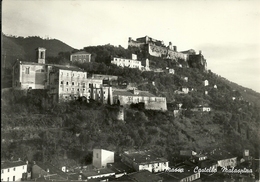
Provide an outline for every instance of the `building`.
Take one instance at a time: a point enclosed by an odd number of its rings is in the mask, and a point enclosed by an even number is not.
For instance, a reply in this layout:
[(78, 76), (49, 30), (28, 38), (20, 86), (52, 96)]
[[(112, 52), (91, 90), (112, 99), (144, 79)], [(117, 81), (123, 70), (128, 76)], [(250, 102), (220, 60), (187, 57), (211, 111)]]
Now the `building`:
[(1, 162), (1, 181), (23, 181), (21, 180), (26, 179), (27, 173), (27, 163), (20, 160), (16, 161), (4, 162)]
[(151, 172), (160, 172), (169, 169), (168, 164), (169, 166), (169, 162), (167, 159), (161, 158), (157, 156), (150, 151), (126, 151), (121, 155), (122, 159), (123, 160), (121, 161), (130, 166), (137, 171), (146, 170), (150, 171)]
[(204, 80), (204, 82), (203, 80), (204, 86), (208, 86), (209, 84), (208, 80)]
[(130, 90), (122, 89), (114, 89), (113, 92), (113, 103), (117, 103), (124, 106), (131, 105), (131, 104), (144, 103), (145, 110), (146, 109), (155, 110), (159, 110), (166, 111), (167, 109), (166, 98), (164, 97), (157, 97), (150, 93), (146, 91), (140, 91), (135, 89), (128, 91)]
[(207, 106), (204, 106), (200, 105), (195, 108), (191, 109), (191, 111), (196, 112), (210, 112), (211, 111), (211, 107)]
[(237, 157), (236, 157), (232, 155), (228, 152), (222, 151), (218, 150), (220, 151), (216, 151), (209, 157), (212, 159), (216, 161), (217, 161), (218, 168), (219, 167), (233, 167), (237, 166)]
[(81, 62), (79, 63), (91, 62), (91, 54), (83, 50), (84, 51), (79, 51), (71, 54), (70, 59), (71, 62)]
[(191, 150), (180, 150), (180, 155), (182, 156), (186, 156), (190, 157), (196, 155), (197, 153), (195, 151)]
[(114, 163), (114, 152), (102, 149), (93, 149), (93, 165), (94, 167), (99, 169), (100, 168), (106, 168), (108, 163)]
[(120, 67), (136, 68), (140, 70), (143, 70), (148, 71), (149, 69), (149, 60), (147, 59), (143, 61), (139, 61), (137, 60), (137, 56), (134, 54), (132, 54), (132, 59), (119, 58), (115, 57), (111, 60), (111, 64), (114, 64)]
[(13, 88), (18, 89), (46, 89), (48, 84), (47, 81), (47, 75), (48, 65), (47, 65), (40, 63), (28, 62), (20, 61), (16, 61), (13, 67), (13, 80), (12, 84)]
[(206, 71), (207, 69), (207, 64), (206, 60), (202, 54), (201, 50), (200, 52), (199, 50), (199, 54), (191, 54), (188, 56), (188, 60), (187, 60), (189, 67), (194, 68), (198, 68), (200, 70)]
[(83, 96), (87, 98), (88, 99), (90, 99), (91, 91), (89, 87), (87, 76), (87, 72), (75, 67), (68, 67), (60, 65), (61, 66), (54, 66), (49, 72), (49, 93), (52, 97), (54, 102), (66, 101), (71, 100), (75, 100)]
[(142, 50), (148, 53), (153, 56), (158, 57), (166, 58), (175, 60), (180, 59), (187, 60), (187, 56), (189, 55), (181, 52), (177, 52), (177, 46), (173, 46), (171, 42), (170, 41), (168, 46), (165, 45), (163, 41), (157, 40), (147, 36), (144, 37), (141, 37), (136, 39), (136, 41), (134, 40), (130, 37), (128, 41), (128, 46), (131, 47), (137, 47)]

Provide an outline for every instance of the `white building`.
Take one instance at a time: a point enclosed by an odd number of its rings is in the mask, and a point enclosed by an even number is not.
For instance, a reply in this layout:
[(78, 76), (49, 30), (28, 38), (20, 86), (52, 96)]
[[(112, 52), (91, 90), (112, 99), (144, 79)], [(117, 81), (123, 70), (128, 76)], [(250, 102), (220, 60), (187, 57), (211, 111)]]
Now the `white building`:
[(70, 59), (70, 61), (74, 62), (78, 62), (82, 63), (87, 62), (91, 62), (91, 54), (85, 51), (81, 51), (71, 54)]
[(25, 174), (27, 174), (27, 166), (26, 162), (21, 161), (19, 160), (20, 161), (8, 162), (1, 162), (1, 181), (22, 181), (24, 173)]
[(104, 168), (106, 167), (108, 163), (114, 163), (114, 152), (102, 149), (93, 149), (93, 166), (97, 168)]
[(151, 172), (159, 172), (170, 169), (169, 168), (169, 162), (167, 159), (161, 158), (153, 154), (152, 152), (148, 151), (135, 151), (133, 152), (127, 151), (122, 154), (122, 161), (137, 171), (146, 170), (150, 171)]

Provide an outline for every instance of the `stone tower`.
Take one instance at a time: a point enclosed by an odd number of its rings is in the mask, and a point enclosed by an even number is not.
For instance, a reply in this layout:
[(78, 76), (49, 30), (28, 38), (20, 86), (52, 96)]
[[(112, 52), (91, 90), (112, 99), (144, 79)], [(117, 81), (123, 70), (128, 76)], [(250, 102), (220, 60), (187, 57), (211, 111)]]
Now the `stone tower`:
[(39, 47), (35, 49), (36, 51), (36, 57), (37, 63), (45, 64), (45, 53), (46, 49), (41, 47)]

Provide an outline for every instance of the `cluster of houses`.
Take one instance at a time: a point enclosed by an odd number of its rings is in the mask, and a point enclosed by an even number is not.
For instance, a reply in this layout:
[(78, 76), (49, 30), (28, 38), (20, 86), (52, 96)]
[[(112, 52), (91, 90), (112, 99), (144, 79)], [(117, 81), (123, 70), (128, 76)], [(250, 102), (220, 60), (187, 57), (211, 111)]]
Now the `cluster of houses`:
[[(17, 61), (13, 67), (13, 88), (16, 89), (28, 90), (35, 89), (43, 89), (47, 90), (52, 102), (61, 102), (81, 98), (88, 101), (91, 99), (108, 104), (115, 104), (128, 105), (143, 102), (147, 109), (160, 110), (164, 111), (167, 110), (165, 97), (158, 97), (148, 92), (140, 91), (136, 90), (118, 89), (111, 86), (113, 82), (117, 82), (118, 78), (117, 76), (109, 75), (96, 75), (98, 74), (88, 75), (86, 71), (74, 66), (70, 66), (50, 64), (45, 64), (45, 54), (46, 48), (36, 48), (37, 58), (36, 62)], [(82, 51), (78, 53), (73, 53), (71, 56), (71, 61), (75, 61), (86, 62), (90, 61), (89, 53)], [(135, 68), (133, 61), (124, 61), (123, 66), (129, 66)], [(149, 60), (144, 68), (149, 70)], [(142, 63), (138, 63), (139, 66)]]
[[(115, 152), (103, 149), (93, 149), (92, 164), (90, 165), (77, 167), (65, 166), (55, 166), (48, 162), (33, 161), (32, 163), (24, 162), (20, 160), (16, 161), (1, 162), (1, 181), (81, 181), (127, 181), (131, 182), (154, 181), (158, 182), (171, 181), (185, 182), (198, 180), (202, 178), (202, 173), (209, 181), (216, 173), (223, 172), (222, 168), (232, 168), (241, 169), (237, 166), (253, 159), (245, 149), (243, 157), (238, 158), (220, 150), (214, 150), (208, 155), (198, 153), (191, 150), (181, 150), (179, 157), (183, 161), (174, 165), (170, 165), (167, 159), (157, 156), (152, 151), (148, 150), (139, 151), (135, 150), (122, 152), (116, 160)], [(246, 175), (253, 175), (253, 169), (249, 166)]]
[[(144, 103), (145, 109), (159, 110), (163, 111), (167, 111), (167, 102), (165, 97), (157, 97), (151, 93), (134, 89), (118, 89), (118, 87), (113, 87), (118, 84), (118, 77), (111, 75), (98, 75), (94, 74), (90, 75), (85, 71), (75, 66), (66, 65), (48, 64), (45, 63), (46, 49), (42, 47), (38, 47), (36, 50), (36, 62), (17, 61), (13, 66), (13, 88), (22, 90), (39, 89), (45, 89), (48, 93), (50, 102), (60, 102), (80, 99), (88, 101), (92, 99), (105, 104), (119, 104), (125, 106), (132, 104)], [(181, 52), (177, 52), (177, 48), (170, 43), (168, 47), (164, 45), (163, 41), (159, 41), (155, 39), (146, 36), (137, 39), (136, 41), (130, 38), (128, 42), (129, 46), (138, 47), (146, 50), (150, 54), (158, 57), (164, 57), (163, 55), (167, 54), (166, 58), (176, 59), (179, 58), (186, 61), (191, 60), (195, 60), (191, 57), (197, 56), (194, 50), (185, 51)], [(111, 58), (111, 63), (121, 67), (135, 68), (143, 71), (166, 72), (169, 74), (174, 74), (174, 69), (166, 67), (165, 70), (160, 69), (150, 69), (148, 59), (142, 60), (137, 60), (137, 55), (132, 54), (132, 59), (128, 59), (116, 57)], [(87, 62), (91, 62), (91, 54), (83, 50), (72, 53), (70, 57), (70, 62), (79, 62), (83, 63)], [(193, 88), (181, 87), (175, 91), (175, 94), (187, 94), (193, 90)], [(192, 111), (209, 111), (212, 109), (199, 106)], [(160, 51), (156, 53), (150, 50), (152, 46), (159, 47)], [(204, 64), (207, 60), (201, 58), (200, 62)], [(188, 82), (188, 77), (181, 78), (187, 82)], [(209, 85), (207, 80), (205, 80), (205, 86)], [(206, 96), (209, 92), (205, 90)], [(198, 57), (201, 57), (201, 51), (199, 55)]]

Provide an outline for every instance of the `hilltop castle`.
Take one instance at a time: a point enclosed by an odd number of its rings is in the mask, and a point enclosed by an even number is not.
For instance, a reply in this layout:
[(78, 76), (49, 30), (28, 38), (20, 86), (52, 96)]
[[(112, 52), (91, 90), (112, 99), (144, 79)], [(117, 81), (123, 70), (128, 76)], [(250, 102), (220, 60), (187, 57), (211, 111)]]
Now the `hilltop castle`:
[(207, 65), (206, 61), (200, 50), (199, 54), (195, 54), (197, 53), (192, 49), (185, 51), (178, 52), (177, 50), (177, 46), (173, 46), (171, 41), (168, 46), (165, 45), (163, 41), (157, 40), (147, 36), (143, 37), (141, 37), (134, 40), (130, 37), (129, 37), (128, 43), (128, 47), (136, 47), (143, 51), (147, 52), (150, 56), (160, 57), (164, 59), (178, 60), (179, 59), (186, 61), (189, 65), (189, 66), (194, 68), (198, 68), (202, 70), (206, 70), (207, 69)]

